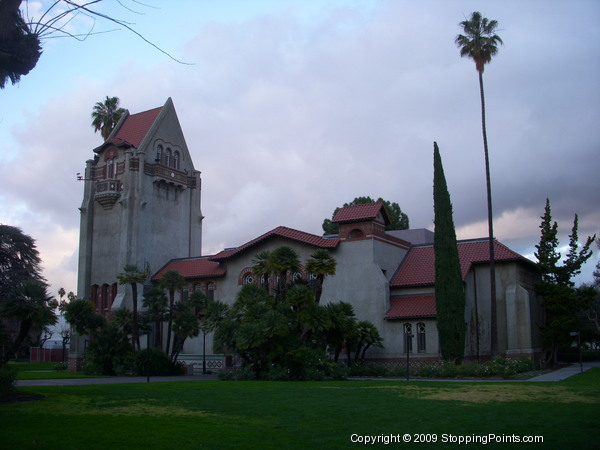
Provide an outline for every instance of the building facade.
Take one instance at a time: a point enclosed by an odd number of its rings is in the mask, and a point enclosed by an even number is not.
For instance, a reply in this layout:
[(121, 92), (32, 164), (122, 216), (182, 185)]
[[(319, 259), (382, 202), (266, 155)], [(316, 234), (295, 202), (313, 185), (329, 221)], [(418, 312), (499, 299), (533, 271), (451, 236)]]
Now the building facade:
[[(433, 233), (427, 229), (385, 231), (390, 221), (384, 206), (381, 202), (342, 208), (332, 220), (340, 226), (338, 236), (319, 236), (281, 226), (247, 242), (212, 255), (202, 256), (201, 179), (192, 161), (172, 102), (169, 98), (163, 107), (132, 115), (126, 113), (105, 143), (94, 150), (96, 156), (86, 164), (84, 197), (81, 208), (81, 218), (78, 297), (92, 300), (99, 312), (106, 313), (119, 308), (131, 308), (130, 287), (117, 285), (117, 276), (126, 264), (134, 264), (148, 274), (147, 286), (158, 283), (167, 271), (175, 270), (185, 277), (186, 287), (176, 294), (178, 298), (200, 290), (212, 298), (231, 305), (244, 284), (257, 282), (251, 269), (257, 253), (273, 250), (284, 245), (293, 248), (304, 263), (316, 249), (327, 249), (337, 261), (336, 275), (325, 278), (320, 304), (343, 301), (352, 304), (358, 320), (368, 320), (376, 326), (384, 341), (384, 348), (370, 348), (366, 356), (370, 360), (393, 361), (404, 359), (409, 351), (422, 360), (440, 358), (435, 305)], [(500, 354), (535, 357), (541, 346), (539, 328), (541, 305), (532, 288), (538, 276), (533, 263), (496, 241), (498, 340)], [(466, 298), (465, 321), (467, 325), (466, 358), (484, 358), (490, 355), (490, 308), (489, 257), (487, 239), (458, 242)], [(212, 333), (204, 338), (187, 339), (180, 360), (196, 363), (205, 348), (213, 361), (225, 361), (227, 355), (212, 355)], [(70, 358), (80, 358), (83, 350), (81, 339), (74, 339)], [(296, 276), (309, 277), (303, 268)]]
[[(106, 141), (94, 150), (94, 158), (87, 161), (84, 175), (79, 178), (84, 184), (84, 195), (80, 210), (80, 236), (77, 297), (92, 300), (98, 311), (105, 314), (119, 308), (132, 308), (130, 285), (118, 285), (117, 276), (130, 263), (150, 276), (171, 258), (201, 254), (202, 242), (201, 185), (200, 173), (194, 166), (172, 101), (169, 97), (164, 106), (135, 114), (126, 111)], [(71, 356), (76, 358), (82, 355), (76, 339), (71, 346)]]

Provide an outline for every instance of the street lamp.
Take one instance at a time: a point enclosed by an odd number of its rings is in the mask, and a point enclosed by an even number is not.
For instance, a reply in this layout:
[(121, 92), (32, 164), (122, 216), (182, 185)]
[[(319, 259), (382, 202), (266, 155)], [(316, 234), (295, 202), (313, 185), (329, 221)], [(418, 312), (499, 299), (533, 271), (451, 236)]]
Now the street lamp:
[(411, 331), (406, 331), (404, 337), (405, 335), (406, 351), (406, 358), (407, 356), (406, 365), (406, 377), (407, 381), (409, 380), (410, 376), (410, 355), (412, 348), (412, 340), (414, 336), (409, 332)]

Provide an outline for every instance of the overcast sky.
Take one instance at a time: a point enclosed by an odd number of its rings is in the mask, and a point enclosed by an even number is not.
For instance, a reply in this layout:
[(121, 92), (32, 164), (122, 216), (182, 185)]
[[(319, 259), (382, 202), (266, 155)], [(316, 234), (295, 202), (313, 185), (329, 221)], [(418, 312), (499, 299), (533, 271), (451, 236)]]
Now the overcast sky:
[[(500, 0), (496, 1), (400, 0), (197, 0), (166, 2), (144, 0), (148, 6), (125, 0), (128, 10), (111, 0), (97, 6), (104, 14), (133, 23), (134, 30), (185, 64), (177, 63), (126, 29), (90, 36), (83, 43), (70, 38), (44, 40), (44, 52), (36, 68), (16, 86), (8, 85), (0, 93), (0, 223), (18, 226), (37, 241), (52, 294), (61, 286), (76, 291), (79, 213), (84, 185), (75, 179), (102, 140), (90, 125), (92, 106), (107, 96), (118, 96), (132, 114), (163, 105), (172, 96), (196, 169), (202, 171), (203, 255), (242, 244), (280, 225), (322, 235), (321, 223), (336, 208), (360, 195), (396, 201), (409, 216), (411, 228), (432, 228), (433, 141), (438, 141), (454, 209), (454, 219), (459, 239), (487, 237), (485, 182), (478, 79), (473, 61), (461, 57), (454, 43), (459, 23), (476, 10), (499, 22), (498, 32), (505, 44), (484, 73), (496, 238), (532, 260), (546, 198), (559, 225), (561, 243), (567, 244), (575, 213), (579, 215), (579, 238), (600, 232), (600, 2), (596, 0)], [(106, 21), (80, 17), (66, 25), (71, 33), (119, 29)], [(599, 249), (594, 245), (594, 257), (587, 265), (579, 281), (590, 281)], [(28, 2), (31, 16), (46, 8), (50, 1)]]

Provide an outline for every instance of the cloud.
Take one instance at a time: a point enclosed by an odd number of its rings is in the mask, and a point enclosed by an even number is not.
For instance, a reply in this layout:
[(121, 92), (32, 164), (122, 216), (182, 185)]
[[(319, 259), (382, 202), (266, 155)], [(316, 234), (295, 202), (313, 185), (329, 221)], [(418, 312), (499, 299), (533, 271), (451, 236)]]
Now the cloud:
[[(72, 232), (77, 229), (83, 187), (74, 180), (100, 141), (89, 126), (92, 105), (107, 95), (120, 96), (122, 105), (134, 113), (156, 107), (172, 96), (196, 168), (203, 174), (204, 253), (213, 253), (225, 247), (239, 245), (281, 224), (320, 235), (322, 222), (337, 207), (362, 194), (396, 201), (409, 216), (412, 227), (432, 227), (433, 141), (438, 141), (454, 209), (454, 220), (461, 237), (487, 236), (484, 168), (477, 75), (472, 62), (461, 58), (453, 41), (459, 21), (472, 10), (472, 3), (384, 1), (340, 7), (323, 7), (305, 16), (290, 8), (274, 9), (251, 18), (227, 22), (202, 22), (182, 43), (184, 59), (197, 62), (192, 66), (136, 59), (121, 43), (110, 48), (110, 79), (103, 79), (101, 72), (105, 55), (98, 55), (92, 66), (73, 67), (82, 73), (62, 95), (50, 99), (44, 106), (26, 114), (10, 132), (19, 154), (1, 164), (2, 200), (14, 207), (0, 214), (0, 220), (26, 225), (37, 222), (38, 240), (52, 240), (52, 233), (66, 233), (75, 252)], [(599, 216), (598, 199), (600, 96), (600, 52), (594, 24), (599, 9), (589, 1), (547, 6), (545, 2), (496, 2), (484, 13), (499, 20), (505, 45), (484, 73), (496, 232), (499, 239), (517, 244), (516, 251), (526, 251), (538, 241), (539, 223), (546, 197), (551, 199), (554, 217), (568, 234), (574, 214), (579, 213), (581, 237), (598, 231)], [(67, 255), (44, 243), (44, 261), (54, 268), (64, 263)]]

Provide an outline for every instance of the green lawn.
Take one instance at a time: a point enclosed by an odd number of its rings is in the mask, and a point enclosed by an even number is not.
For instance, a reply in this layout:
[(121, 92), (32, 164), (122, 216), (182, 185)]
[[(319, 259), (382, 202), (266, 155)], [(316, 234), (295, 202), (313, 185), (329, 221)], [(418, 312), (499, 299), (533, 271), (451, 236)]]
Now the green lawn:
[[(10, 361), (9, 366), (17, 370), (16, 380), (23, 380), (54, 379), (85, 378), (89, 378), (91, 377), (80, 372), (58, 371), (54, 370), (57, 363), (49, 362), (17, 363), (11, 362)], [(97, 376), (92, 377), (97, 379)]]
[(47, 395), (47, 400), (17, 404), (0, 404), (0, 424), (2, 448), (21, 449), (104, 449), (295, 448), (302, 449), (364, 447), (364, 444), (351, 443), (351, 435), (385, 436), (423, 433), (437, 436), (437, 444), (395, 444), (399, 446), (419, 448), (442, 448), (459, 446), (440, 442), (445, 436), (516, 435), (538, 435), (544, 437), (544, 444), (488, 444), (486, 448), (540, 447), (553, 448), (597, 448), (600, 436), (600, 369), (594, 369), (559, 383), (488, 383), (397, 381), (295, 382), (246, 382), (186, 381), (167, 383), (19, 388), (23, 391)]

